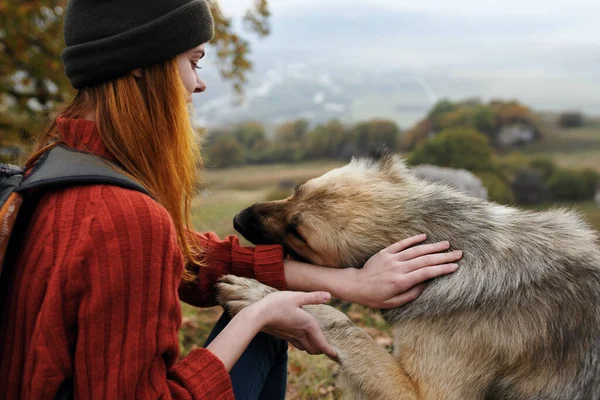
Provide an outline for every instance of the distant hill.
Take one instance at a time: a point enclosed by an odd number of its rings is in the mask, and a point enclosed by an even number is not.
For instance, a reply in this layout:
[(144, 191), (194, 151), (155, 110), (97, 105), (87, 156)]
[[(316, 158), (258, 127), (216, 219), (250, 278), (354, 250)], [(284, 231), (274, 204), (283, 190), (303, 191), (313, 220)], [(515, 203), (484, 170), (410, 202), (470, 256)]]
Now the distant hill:
[[(296, 119), (307, 119), (315, 124), (335, 119), (348, 123), (375, 118), (391, 119), (406, 130), (426, 116), (427, 112), (441, 99), (446, 98), (456, 101), (477, 96), (488, 102), (495, 98), (517, 99), (536, 110), (557, 112), (568, 109), (577, 109), (589, 115), (599, 114), (600, 98), (577, 99), (574, 92), (582, 90), (579, 84), (566, 80), (537, 77), (526, 79), (498, 79), (492, 82), (490, 77), (483, 75), (463, 76), (435, 73), (429, 71), (419, 72), (408, 69), (392, 69), (375, 71), (359, 68), (345, 69), (323, 64), (316, 62), (281, 63), (260, 69), (250, 77), (243, 102), (238, 103), (228, 83), (223, 81), (211, 71), (203, 74), (208, 84), (208, 92), (194, 96), (195, 115), (201, 125), (211, 127), (221, 127), (247, 120), (257, 120), (269, 126)], [(600, 94), (600, 81), (596, 86)]]

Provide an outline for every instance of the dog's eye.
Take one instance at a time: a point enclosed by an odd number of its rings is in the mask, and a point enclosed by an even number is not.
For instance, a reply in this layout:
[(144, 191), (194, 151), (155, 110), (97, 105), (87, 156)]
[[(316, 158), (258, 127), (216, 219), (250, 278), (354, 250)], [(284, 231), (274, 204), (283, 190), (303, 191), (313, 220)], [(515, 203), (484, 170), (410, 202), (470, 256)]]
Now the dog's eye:
[(297, 238), (302, 241), (306, 241), (305, 240), (300, 234), (297, 229), (296, 226), (290, 225), (288, 227), (288, 231)]

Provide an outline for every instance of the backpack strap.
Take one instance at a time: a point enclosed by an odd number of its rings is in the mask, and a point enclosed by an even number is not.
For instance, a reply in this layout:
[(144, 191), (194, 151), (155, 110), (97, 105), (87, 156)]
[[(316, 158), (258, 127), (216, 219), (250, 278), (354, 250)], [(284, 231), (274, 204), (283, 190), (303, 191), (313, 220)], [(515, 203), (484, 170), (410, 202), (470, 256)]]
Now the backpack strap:
[(43, 154), (30, 174), (25, 178), (16, 191), (21, 192), (33, 189), (51, 189), (94, 184), (107, 184), (137, 191), (152, 197), (148, 190), (138, 182), (123, 173), (117, 165), (107, 160), (89, 153), (82, 152), (59, 145)]

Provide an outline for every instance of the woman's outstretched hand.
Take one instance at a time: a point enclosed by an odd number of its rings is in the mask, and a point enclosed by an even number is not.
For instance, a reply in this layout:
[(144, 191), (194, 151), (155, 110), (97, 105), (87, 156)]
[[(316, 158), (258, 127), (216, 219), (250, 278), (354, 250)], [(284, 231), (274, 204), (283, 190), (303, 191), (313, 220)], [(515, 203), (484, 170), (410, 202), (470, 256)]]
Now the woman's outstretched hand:
[(257, 309), (258, 318), (261, 322), (262, 331), (284, 339), (299, 349), (311, 354), (325, 354), (335, 360), (336, 352), (326, 340), (315, 318), (310, 314), (302, 309), (301, 306), (312, 304), (325, 304), (332, 296), (326, 292), (313, 292), (309, 293), (288, 291), (283, 291), (270, 294), (251, 306)]
[(445, 252), (450, 246), (447, 241), (437, 243), (415, 246), (426, 239), (426, 235), (418, 235), (398, 242), (380, 251), (369, 259), (361, 270), (348, 269), (344, 299), (376, 309), (391, 308), (398, 307), (415, 299), (422, 293), (425, 287), (424, 282), (432, 278), (454, 272), (459, 267), (454, 263), (462, 257), (462, 251)]
[(226, 369), (230, 371), (256, 334), (261, 331), (275, 335), (288, 341), (298, 348), (313, 354), (325, 354), (333, 359), (337, 358), (336, 352), (328, 343), (315, 318), (300, 307), (305, 305), (326, 303), (331, 297), (328, 292), (314, 292), (310, 293), (286, 291), (269, 294), (254, 303), (242, 308), (231, 320), (227, 325), (206, 348), (222, 361)]

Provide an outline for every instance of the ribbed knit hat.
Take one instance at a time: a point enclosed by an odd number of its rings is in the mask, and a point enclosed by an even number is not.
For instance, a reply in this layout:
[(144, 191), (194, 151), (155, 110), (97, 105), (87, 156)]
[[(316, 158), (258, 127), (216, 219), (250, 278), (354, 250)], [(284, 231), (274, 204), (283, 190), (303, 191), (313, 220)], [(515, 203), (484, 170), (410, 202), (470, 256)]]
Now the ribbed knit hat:
[(81, 88), (94, 85), (123, 76), (135, 68), (141, 68), (166, 61), (212, 39), (214, 34), (214, 25), (207, 1), (201, 0), (70, 0), (66, 10), (64, 25), (66, 48), (61, 52), (66, 74), (74, 88)]

